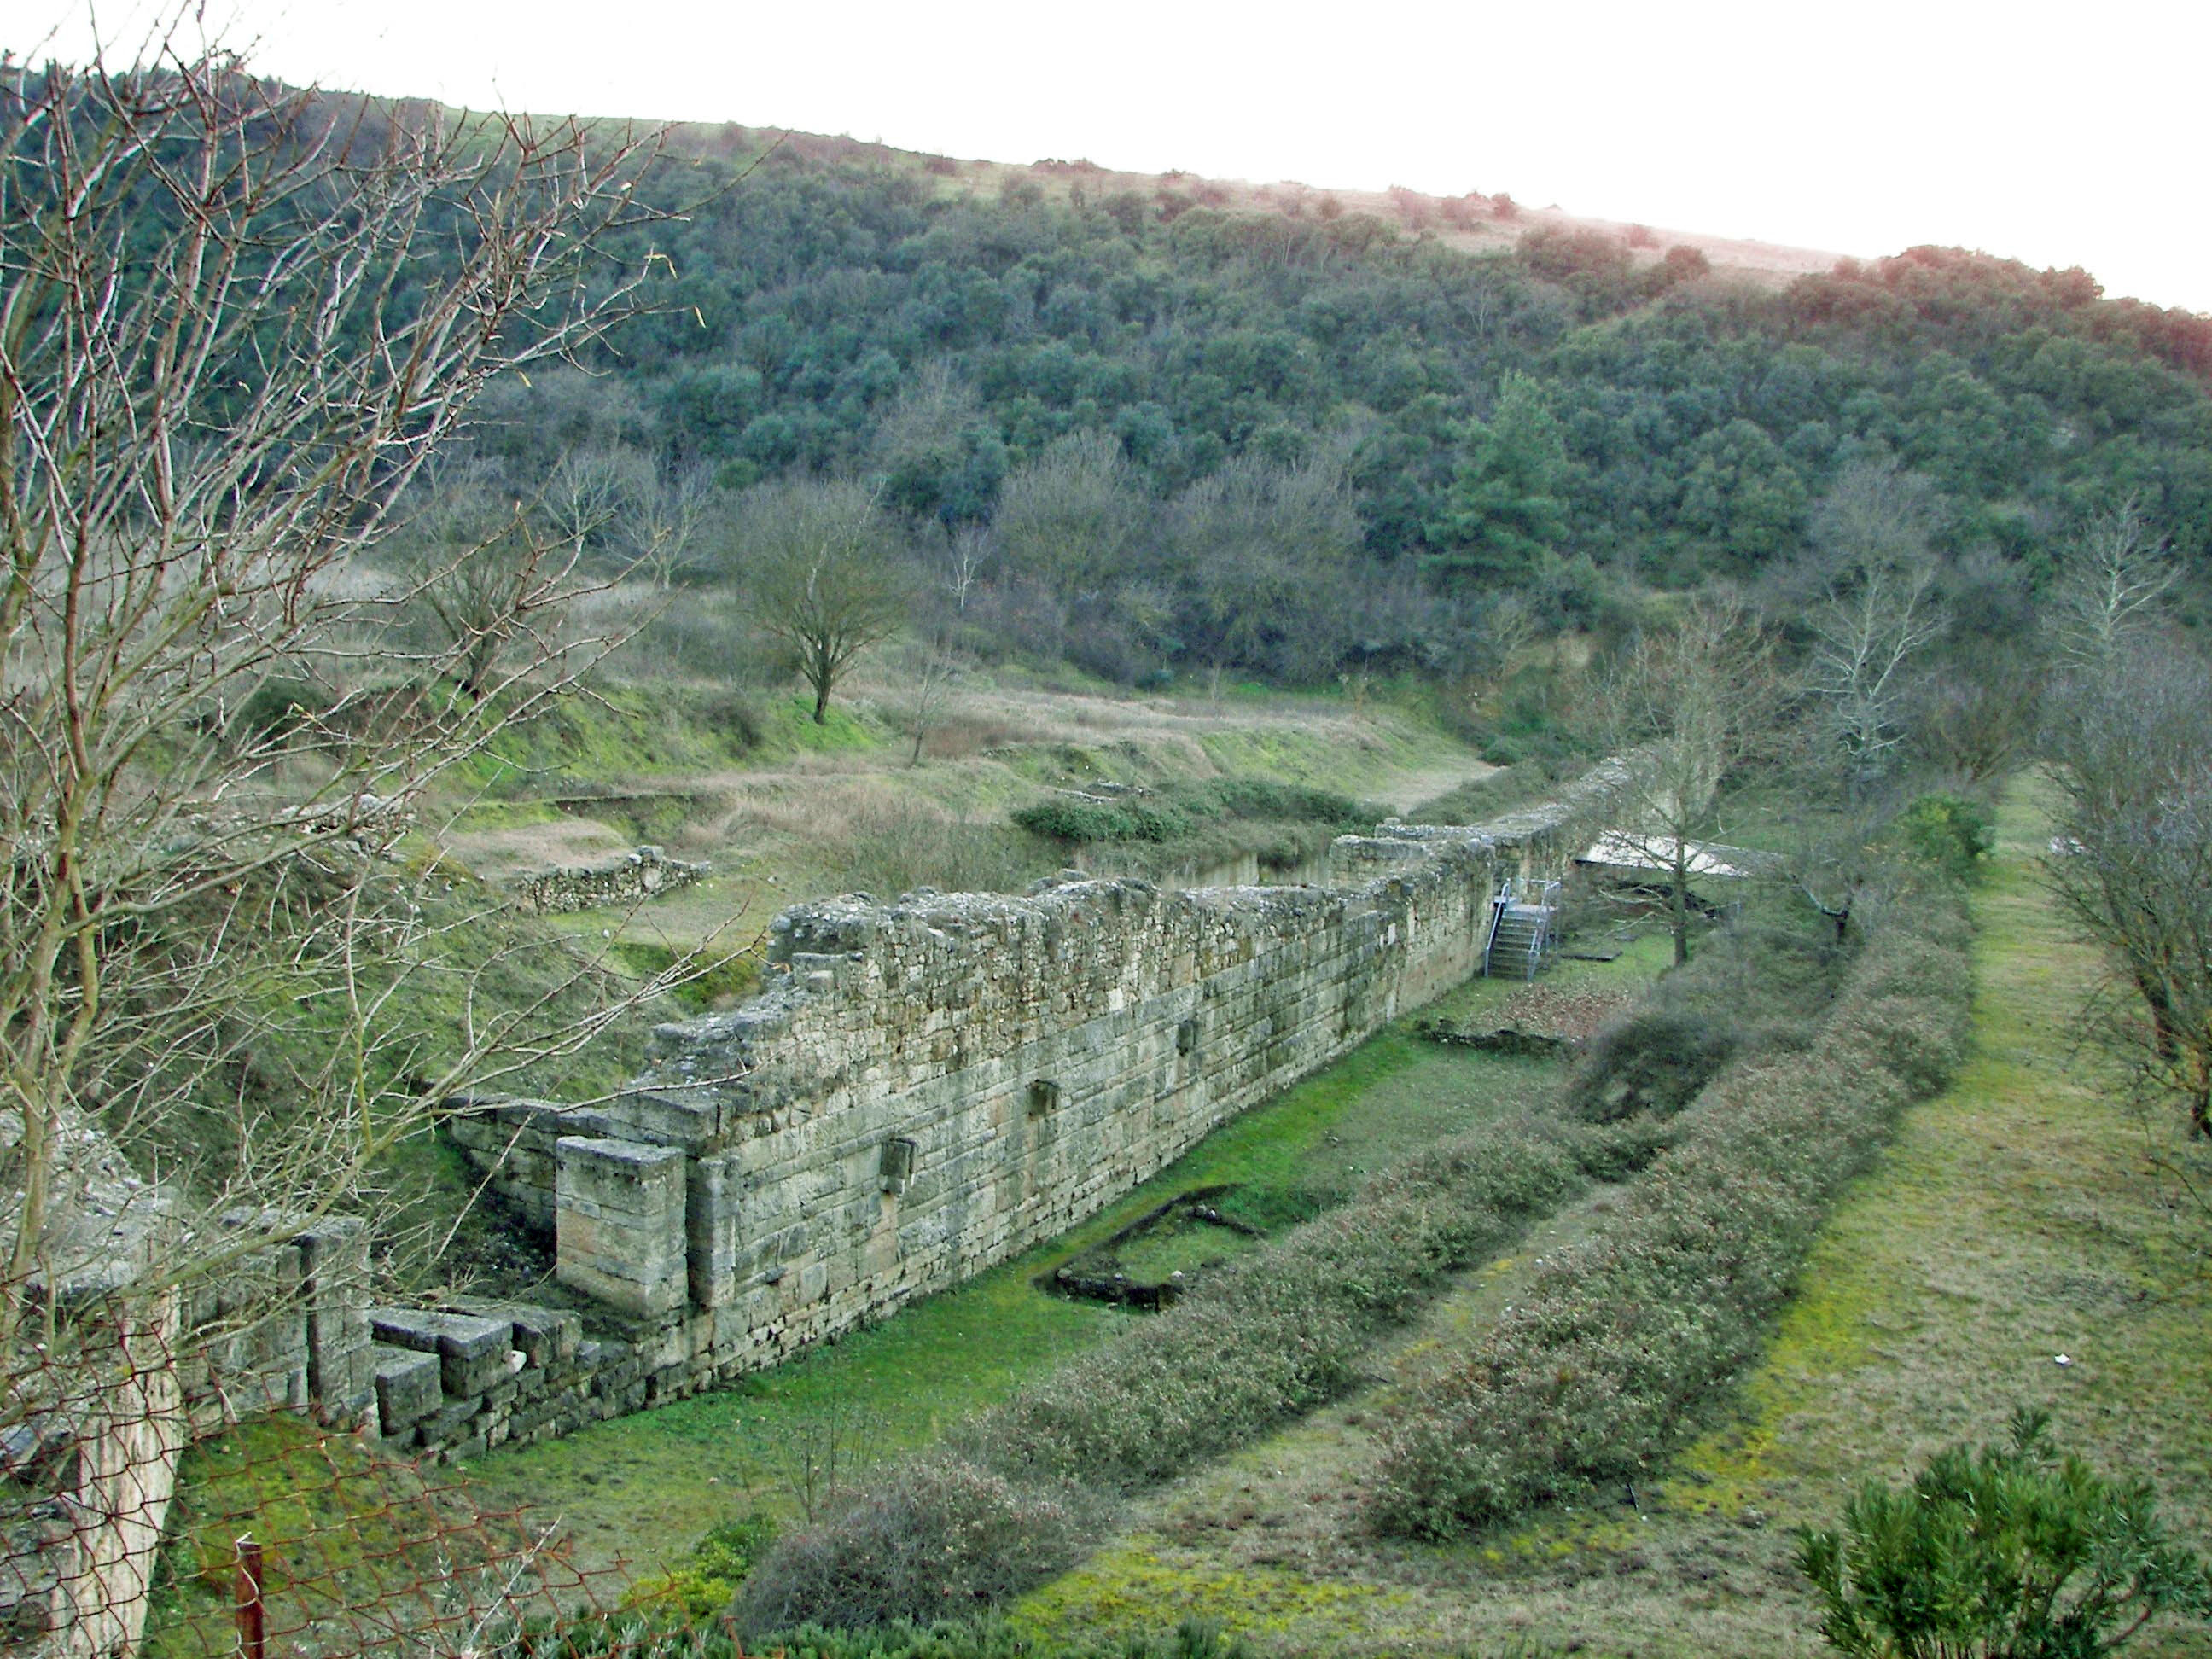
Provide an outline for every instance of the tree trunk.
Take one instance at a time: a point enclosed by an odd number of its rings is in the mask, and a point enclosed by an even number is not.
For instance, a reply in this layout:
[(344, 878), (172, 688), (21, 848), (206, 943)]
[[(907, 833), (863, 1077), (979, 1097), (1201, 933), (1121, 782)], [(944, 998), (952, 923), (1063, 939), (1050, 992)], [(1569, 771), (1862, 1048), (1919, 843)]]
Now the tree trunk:
[(2164, 984), (2152, 973), (2139, 968), (2133, 975), (2151, 1017), (2154, 1054), (2162, 1062), (2171, 1064), (2179, 1059), (2181, 1049), (2170, 998)]
[(1678, 967), (1686, 963), (1689, 959), (1687, 942), (1688, 915), (1686, 871), (1679, 854), (1672, 875), (1669, 898), (1674, 964)]

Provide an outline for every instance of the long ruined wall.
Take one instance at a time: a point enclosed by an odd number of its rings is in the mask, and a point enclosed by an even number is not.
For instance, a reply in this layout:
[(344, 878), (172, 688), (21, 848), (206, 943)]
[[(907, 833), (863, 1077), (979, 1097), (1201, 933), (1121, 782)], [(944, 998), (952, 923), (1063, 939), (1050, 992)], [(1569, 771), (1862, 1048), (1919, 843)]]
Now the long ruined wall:
[[(1213, 1127), (1349, 1050), (1396, 1014), (1427, 1002), (1477, 970), (1498, 878), (1562, 866), (1587, 816), (1589, 789), (1474, 829), (1390, 825), (1331, 849), (1331, 886), (1163, 890), (1142, 881), (1063, 879), (1024, 897), (915, 892), (889, 906), (857, 896), (796, 907), (775, 921), (765, 994), (738, 1010), (660, 1028), (653, 1067), (617, 1101), (589, 1109), (519, 1100), (482, 1101), (453, 1128), (523, 1215), (556, 1231), (560, 1279), (624, 1322), (628, 1340), (583, 1343), (558, 1408), (508, 1425), (494, 1399), (452, 1394), (408, 1430), (419, 1444), (466, 1452), (513, 1433), (535, 1436), (712, 1384), (954, 1283), (1073, 1225), (1177, 1158)], [(380, 1349), (393, 1369), (420, 1362)]]
[[(1345, 1052), (1394, 1015), (1466, 979), (1480, 961), (1490, 887), (1488, 859), (1457, 848), (1416, 871), (1345, 891), (1299, 888), (1163, 891), (1139, 881), (1078, 881), (1024, 899), (920, 896), (890, 908), (844, 900), (801, 908), (780, 917), (772, 958), (786, 983), (746, 1009), (664, 1030), (655, 1073), (606, 1115), (618, 1140), (600, 1139), (592, 1155), (606, 1158), (621, 1141), (680, 1149), (686, 1154), (684, 1292), (712, 1321), (693, 1336), (717, 1361), (758, 1362), (967, 1276), (1068, 1226), (1172, 1161), (1214, 1127)], [(580, 1190), (556, 1198), (563, 1278), (647, 1316), (674, 1312), (678, 1290), (621, 1278), (620, 1250), (571, 1245), (594, 1221)]]

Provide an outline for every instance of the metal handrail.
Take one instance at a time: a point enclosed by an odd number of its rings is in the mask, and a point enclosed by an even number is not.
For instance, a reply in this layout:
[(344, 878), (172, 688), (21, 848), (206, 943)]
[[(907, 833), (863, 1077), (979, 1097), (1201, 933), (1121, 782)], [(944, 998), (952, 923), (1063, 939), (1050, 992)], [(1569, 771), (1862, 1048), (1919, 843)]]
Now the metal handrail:
[(1493, 913), (1484, 953), (1483, 973), (1490, 975), (1498, 933), (1507, 913), (1515, 908), (1536, 911), (1536, 921), (1523, 952), (1523, 980), (1533, 981), (1552, 942), (1552, 923), (1556, 915), (1561, 883), (1556, 879), (1528, 882), (1510, 876), (1504, 880), (1493, 902)]

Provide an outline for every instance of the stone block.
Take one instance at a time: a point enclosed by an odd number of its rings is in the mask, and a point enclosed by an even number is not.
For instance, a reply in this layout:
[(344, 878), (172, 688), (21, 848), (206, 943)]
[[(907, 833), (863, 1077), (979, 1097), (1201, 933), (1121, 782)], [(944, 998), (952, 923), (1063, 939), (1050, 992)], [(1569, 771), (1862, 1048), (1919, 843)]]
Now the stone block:
[(612, 1137), (660, 1146), (678, 1146), (696, 1153), (714, 1143), (722, 1133), (721, 1110), (714, 1090), (702, 1089), (645, 1089), (625, 1093), (605, 1109)]
[[(197, 1327), (206, 1337), (201, 1350), (206, 1369), (206, 1396), (194, 1402), (195, 1418), (205, 1423), (268, 1410), (301, 1408), (308, 1402), (308, 1348), (302, 1253), (297, 1243), (289, 1240), (252, 1251), (231, 1265), (220, 1279), (201, 1288), (186, 1308), (187, 1328)], [(235, 1211), (222, 1218), (232, 1228), (268, 1227), (282, 1222), (270, 1212)]]
[(721, 1306), (735, 1294), (738, 1267), (744, 1176), (742, 1155), (733, 1151), (692, 1159), (687, 1170), (685, 1221), (690, 1300), (697, 1306), (709, 1309)]
[(398, 1437), (418, 1422), (439, 1410), (443, 1403), (440, 1364), (435, 1354), (374, 1343), (371, 1348), (371, 1373), (381, 1433), (387, 1438)]
[(369, 1322), (379, 1342), (438, 1355), (444, 1393), (455, 1398), (477, 1395), (512, 1373), (508, 1357), (514, 1350), (512, 1322), (465, 1314), (380, 1308), (369, 1310)]
[(458, 1401), (448, 1398), (436, 1413), (422, 1422), (421, 1431), (424, 1445), (444, 1444), (469, 1431), (477, 1415), (479, 1403), (472, 1399)]
[(564, 1137), (557, 1144), (557, 1273), (559, 1280), (633, 1318), (659, 1319), (681, 1310), (687, 1294), (684, 1156), (678, 1148), (608, 1139)]
[(372, 1334), (368, 1318), (369, 1284), (368, 1238), (365, 1224), (354, 1217), (329, 1217), (300, 1236), (307, 1308), (307, 1382), (309, 1391), (327, 1423), (358, 1422), (375, 1401)]
[(511, 1326), (514, 1348), (524, 1354), (527, 1366), (538, 1370), (563, 1367), (575, 1361), (582, 1345), (580, 1316), (574, 1311), (507, 1302), (471, 1302), (465, 1304), (465, 1311), (487, 1318), (506, 1322)]

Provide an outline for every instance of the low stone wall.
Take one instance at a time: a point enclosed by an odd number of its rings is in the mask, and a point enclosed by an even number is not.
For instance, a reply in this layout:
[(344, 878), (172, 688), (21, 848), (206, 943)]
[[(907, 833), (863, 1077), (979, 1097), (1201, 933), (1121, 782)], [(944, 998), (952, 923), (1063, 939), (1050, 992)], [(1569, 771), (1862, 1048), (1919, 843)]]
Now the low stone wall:
[(601, 907), (629, 905), (692, 884), (708, 872), (709, 866), (671, 859), (657, 846), (646, 845), (609, 860), (585, 866), (552, 870), (517, 878), (510, 885), (519, 905), (541, 914), (563, 913)]
[(192, 1432), (198, 1436), (266, 1411), (313, 1407), (322, 1422), (347, 1430), (372, 1425), (373, 1394), (367, 1314), (370, 1283), (368, 1228), (357, 1218), (334, 1216), (314, 1221), (240, 1211), (222, 1217), (223, 1226), (272, 1236), (274, 1241), (228, 1267), (216, 1282), (195, 1284), (185, 1303), (188, 1344), (178, 1361)]

